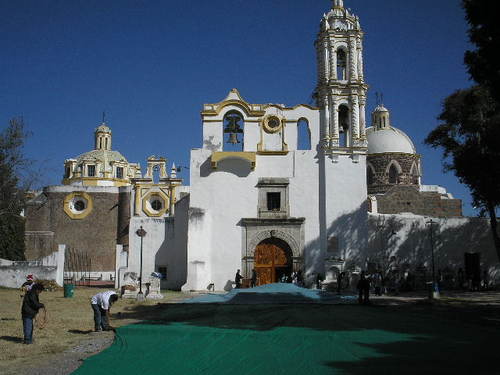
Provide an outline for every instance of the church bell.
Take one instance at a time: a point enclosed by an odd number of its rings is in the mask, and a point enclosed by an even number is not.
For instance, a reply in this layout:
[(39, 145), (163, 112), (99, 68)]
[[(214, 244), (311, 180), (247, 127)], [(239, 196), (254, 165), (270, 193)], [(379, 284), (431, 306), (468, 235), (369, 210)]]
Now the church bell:
[(228, 138), (227, 143), (233, 144), (237, 144), (241, 142), (238, 140), (237, 133), (229, 133), (229, 137)]

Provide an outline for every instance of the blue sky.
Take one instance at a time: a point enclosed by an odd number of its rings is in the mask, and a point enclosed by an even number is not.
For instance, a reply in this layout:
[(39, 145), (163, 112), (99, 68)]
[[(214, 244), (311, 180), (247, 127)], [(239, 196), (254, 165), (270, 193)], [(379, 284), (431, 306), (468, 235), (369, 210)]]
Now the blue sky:
[[(132, 0), (0, 0), (0, 119), (5, 124), (13, 116), (22, 116), (33, 135), (27, 143), (26, 154), (37, 161), (42, 173), (41, 185), (60, 184), (64, 160), (93, 148), (93, 129), (100, 124), (103, 110), (113, 133), (113, 148), (121, 152), (129, 161), (144, 164), (149, 155), (162, 155), (178, 165), (189, 165), (189, 150), (201, 146), (200, 112), (203, 104), (221, 101), (231, 88), (237, 88), (247, 101), (257, 103), (310, 104), (316, 78), (314, 43), (322, 14), (329, 9), (330, 0), (190, 0), (186, 1)], [(466, 34), (467, 27), (459, 0), (426, 0), (412, 1), (390, 0), (345, 0), (345, 5), (358, 15), (365, 33), (365, 79), (370, 86), (367, 119), (375, 105), (375, 92), (383, 92), (385, 105), (391, 110), (392, 123), (411, 137), (423, 159), (424, 183), (443, 185), (456, 197), (464, 200), (464, 213), (474, 215), (468, 190), (451, 174), (442, 173), (441, 153), (423, 145), (423, 139), (436, 126), (443, 99), (457, 89), (471, 86), (463, 62), (463, 52), (470, 47)], [(185, 170), (180, 177), (189, 178)]]

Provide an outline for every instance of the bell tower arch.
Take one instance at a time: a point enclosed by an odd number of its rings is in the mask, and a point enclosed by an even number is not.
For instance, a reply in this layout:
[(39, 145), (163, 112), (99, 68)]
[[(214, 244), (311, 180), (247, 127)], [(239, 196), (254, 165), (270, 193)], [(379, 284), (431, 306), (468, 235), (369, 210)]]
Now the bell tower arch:
[(318, 74), (316, 92), (317, 105), (321, 112), (321, 132), (322, 148), (328, 154), (346, 153), (346, 149), (358, 149), (361, 154), (366, 147), (366, 95), (368, 88), (364, 80), (363, 63), (363, 34), (358, 17), (345, 8), (343, 0), (333, 0), (331, 10), (323, 16), (320, 26), (320, 31), (315, 43), (317, 54), (317, 68)]

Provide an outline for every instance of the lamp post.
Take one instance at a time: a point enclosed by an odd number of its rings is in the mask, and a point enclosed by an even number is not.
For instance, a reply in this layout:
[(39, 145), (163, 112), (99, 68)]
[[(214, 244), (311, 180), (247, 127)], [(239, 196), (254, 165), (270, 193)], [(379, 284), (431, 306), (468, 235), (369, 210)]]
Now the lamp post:
[(429, 298), (439, 298), (439, 291), (436, 287), (435, 265), (434, 252), (434, 246), (433, 229), (433, 225), (437, 223), (431, 219), (425, 223), (430, 226), (430, 242), (431, 248), (432, 280), (432, 291), (429, 296)]
[(144, 301), (144, 295), (142, 291), (142, 271), (143, 251), (143, 239), (147, 233), (143, 228), (142, 225), (136, 232), (136, 233), (140, 238), (141, 243), (140, 248), (140, 268), (139, 285), (140, 289), (138, 294), (137, 297), (137, 301)]

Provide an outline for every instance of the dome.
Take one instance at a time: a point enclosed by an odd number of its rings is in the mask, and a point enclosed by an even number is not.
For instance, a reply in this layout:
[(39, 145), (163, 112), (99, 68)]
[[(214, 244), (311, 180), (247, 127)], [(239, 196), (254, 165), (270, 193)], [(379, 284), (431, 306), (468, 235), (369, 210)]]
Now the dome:
[(94, 150), (84, 153), (80, 155), (76, 158), (77, 162), (79, 163), (84, 160), (88, 160), (97, 161), (105, 163), (122, 161), (120, 162), (127, 162), (126, 158), (119, 152), (117, 151), (104, 150)]
[(100, 126), (95, 129), (95, 132), (100, 132), (111, 133), (111, 129), (104, 123), (103, 122)]
[(382, 129), (377, 129), (374, 127), (370, 127), (366, 130), (368, 145), (368, 154), (387, 153), (399, 153), (416, 154), (417, 152), (413, 143), (409, 137), (402, 131), (393, 127), (389, 127)]
[(374, 112), (389, 112), (387, 108), (382, 105), (378, 105), (374, 110)]

